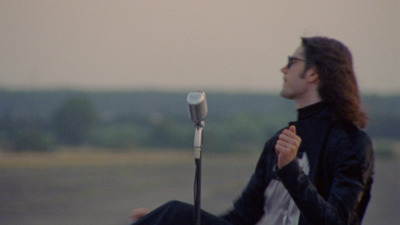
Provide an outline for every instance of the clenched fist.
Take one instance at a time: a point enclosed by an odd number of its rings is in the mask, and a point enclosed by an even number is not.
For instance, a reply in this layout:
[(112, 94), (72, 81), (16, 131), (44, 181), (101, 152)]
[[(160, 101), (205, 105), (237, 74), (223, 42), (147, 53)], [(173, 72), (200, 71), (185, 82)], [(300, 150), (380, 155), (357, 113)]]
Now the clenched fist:
[(297, 135), (296, 134), (296, 129), (294, 125), (290, 125), (289, 129), (284, 129), (282, 132), (279, 136), (278, 140), (275, 146), (275, 150), (277, 154), (278, 158), (278, 167), (279, 169), (286, 165), (293, 160), (296, 156), (301, 142), (301, 138)]

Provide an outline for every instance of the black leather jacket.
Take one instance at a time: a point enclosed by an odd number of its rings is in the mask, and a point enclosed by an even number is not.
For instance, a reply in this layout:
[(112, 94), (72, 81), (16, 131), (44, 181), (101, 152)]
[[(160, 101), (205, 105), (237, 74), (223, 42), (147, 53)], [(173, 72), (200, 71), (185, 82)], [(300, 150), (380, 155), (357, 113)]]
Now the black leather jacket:
[(306, 152), (308, 156), (310, 165), (310, 172), (308, 176), (304, 174), (296, 159), (281, 169), (276, 171), (277, 158), (274, 147), (280, 132), (275, 135), (266, 143), (254, 173), (242, 194), (234, 203), (234, 208), (222, 218), (235, 225), (251, 225), (257, 223), (264, 213), (265, 190), (269, 183), (274, 177), (278, 176), (299, 208), (301, 213), (299, 221), (300, 225), (309, 224), (321, 225), (326, 224), (361, 224), (362, 219), (369, 201), (372, 183), (373, 165), (374, 160), (371, 140), (366, 133), (362, 131), (352, 124), (341, 121), (333, 121), (333, 114), (325, 104), (320, 103), (299, 110), (299, 120), (290, 124), (296, 124), (297, 134), (303, 139), (298, 152)]

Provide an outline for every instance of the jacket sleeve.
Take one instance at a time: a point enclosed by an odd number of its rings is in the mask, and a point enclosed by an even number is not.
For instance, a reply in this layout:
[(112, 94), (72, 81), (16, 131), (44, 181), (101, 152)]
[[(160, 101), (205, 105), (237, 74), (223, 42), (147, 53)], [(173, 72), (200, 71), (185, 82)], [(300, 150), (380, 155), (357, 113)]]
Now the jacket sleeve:
[(235, 201), (233, 209), (226, 214), (221, 217), (234, 225), (240, 224), (241, 225), (252, 225), (257, 223), (260, 219), (264, 213), (264, 193), (266, 185), (266, 167), (268, 163), (268, 159), (267, 155), (269, 154), (268, 150), (273, 143), (276, 142), (276, 138), (271, 138), (265, 145), (263, 152), (260, 157), (255, 170), (249, 182), (239, 198)]
[(373, 157), (371, 143), (367, 136), (360, 142), (355, 144), (346, 139), (339, 140), (331, 147), (330, 151), (334, 151), (335, 155), (332, 166), (332, 182), (327, 199), (323, 198), (319, 193), (317, 189), (300, 167), (296, 159), (284, 167), (277, 171), (278, 175), (308, 223), (313, 224), (359, 224), (361, 219), (357, 218), (357, 212), (362, 198), (365, 192), (369, 192), (369, 186), (372, 182), (369, 181), (372, 176)]

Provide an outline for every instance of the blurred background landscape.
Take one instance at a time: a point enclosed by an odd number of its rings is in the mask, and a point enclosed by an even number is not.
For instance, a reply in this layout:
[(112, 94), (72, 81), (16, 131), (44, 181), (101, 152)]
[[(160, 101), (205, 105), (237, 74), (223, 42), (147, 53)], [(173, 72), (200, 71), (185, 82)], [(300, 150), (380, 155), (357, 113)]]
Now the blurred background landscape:
[(243, 1), (239, 0), (201, 1), (60, 0), (0, 0), (0, 224), (24, 225), (129, 224), (129, 214), (132, 209), (143, 206), (153, 208), (172, 199), (193, 202), (194, 163), (192, 149), (194, 127), (187, 114), (186, 93), (192, 90), (204, 90), (207, 94), (209, 112), (204, 129), (203, 182), (203, 209), (219, 214), (227, 210), (246, 184), (265, 141), (279, 129), (297, 118), (293, 102), (278, 97), (283, 75), (279, 70), (285, 65), (287, 58), (299, 45), (301, 36), (326, 36), (338, 39), (350, 48), (365, 110), (369, 113), (370, 121), (367, 131), (373, 139), (376, 157), (376, 171), (372, 199), (364, 224), (397, 224), (400, 219), (400, 176), (400, 135), (400, 75), (400, 0), (333, 0)]
[[(2, 90), (0, 94), (0, 143), (3, 150), (10, 152), (56, 152), (65, 147), (83, 147), (97, 151), (102, 151), (97, 149), (105, 149), (117, 152), (135, 149), (186, 149), (192, 144), (193, 132), (193, 127), (189, 118), (186, 100), (187, 93), (181, 92), (95, 92), (73, 91), (8, 91)], [(285, 100), (276, 95), (258, 94), (222, 93), (212, 92), (207, 94), (209, 113), (206, 121), (207, 149), (213, 153), (244, 151), (258, 151), (262, 148), (265, 141), (290, 121), (296, 120), (295, 107), (291, 101)], [(398, 148), (399, 142), (398, 130), (400, 122), (400, 96), (383, 96), (370, 95), (363, 97), (363, 104), (370, 118), (370, 122), (367, 131), (374, 140), (376, 154), (386, 157), (394, 157), (399, 156)]]
[[(0, 91), (0, 98), (0, 172), (0, 224), (129, 224), (129, 214), (132, 209), (145, 206), (152, 209), (165, 202), (174, 199), (193, 203), (194, 163), (192, 149), (194, 128), (187, 111), (186, 92), (101, 92), (67, 91)], [(207, 93), (209, 111), (204, 133), (202, 208), (216, 214), (222, 213), (231, 207), (231, 203), (242, 191), (254, 168), (265, 141), (289, 121), (297, 119), (293, 103), (278, 96), (263, 94), (215, 93)], [(364, 224), (395, 224), (399, 219), (399, 200), (400, 143), (397, 131), (400, 120), (400, 96), (378, 96), (370, 95), (363, 98), (364, 105), (370, 116), (370, 125), (367, 130), (373, 139), (376, 157), (375, 180), (372, 199)]]

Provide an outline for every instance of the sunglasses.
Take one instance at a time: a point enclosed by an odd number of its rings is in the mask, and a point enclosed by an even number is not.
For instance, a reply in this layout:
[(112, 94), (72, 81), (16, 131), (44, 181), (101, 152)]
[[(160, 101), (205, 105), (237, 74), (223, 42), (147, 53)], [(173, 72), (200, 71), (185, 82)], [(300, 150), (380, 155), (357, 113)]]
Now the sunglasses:
[(288, 56), (288, 61), (286, 66), (288, 69), (291, 68), (292, 65), (297, 61), (302, 61), (312, 64), (313, 62), (309, 60), (296, 57), (292, 56)]

